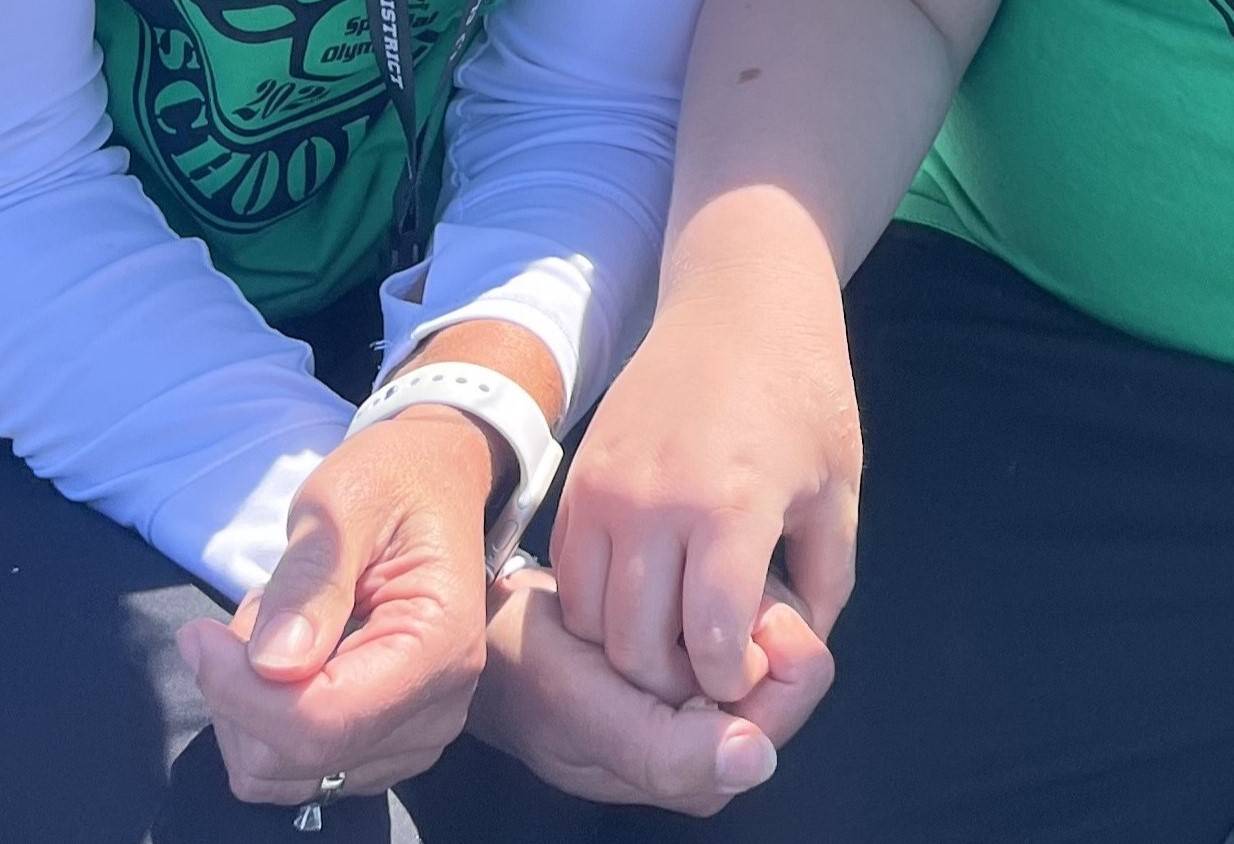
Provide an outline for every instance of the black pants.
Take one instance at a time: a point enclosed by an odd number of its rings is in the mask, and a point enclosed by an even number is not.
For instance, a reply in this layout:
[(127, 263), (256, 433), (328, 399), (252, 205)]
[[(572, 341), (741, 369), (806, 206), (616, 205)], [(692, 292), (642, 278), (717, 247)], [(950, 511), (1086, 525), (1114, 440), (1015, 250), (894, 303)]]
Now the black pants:
[[(1221, 842), (1234, 823), (1234, 368), (1142, 343), (1074, 312), (996, 261), (958, 240), (924, 229), (896, 224), (889, 231), (845, 295), (867, 449), (857, 589), (831, 640), (838, 662), (837, 683), (810, 723), (786, 749), (774, 780), (704, 822), (647, 809), (603, 807), (555, 794), (514, 762), (463, 738), (435, 769), (398, 789), (429, 843), (482, 841), (794, 842), (1011, 841)], [(212, 608), (176, 570), (123, 531), (64, 501), (7, 458), (0, 461), (1, 628), (10, 633), (0, 661), (0, 841), (135, 841), (165, 794), (167, 757), (202, 723), (202, 713), (170, 644), (175, 622)], [(82, 832), (104, 816), (108, 835)]]

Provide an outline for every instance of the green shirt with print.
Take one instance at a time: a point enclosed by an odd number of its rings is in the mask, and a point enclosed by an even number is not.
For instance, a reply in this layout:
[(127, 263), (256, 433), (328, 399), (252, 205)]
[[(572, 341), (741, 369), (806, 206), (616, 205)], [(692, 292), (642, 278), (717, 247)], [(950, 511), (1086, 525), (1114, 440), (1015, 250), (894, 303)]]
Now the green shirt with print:
[(903, 219), (928, 224), (964, 237), (1005, 260), (1039, 284), (1093, 316), (1148, 340), (1234, 363), (1234, 37), (1234, 0), (1006, 0), (961, 87), (946, 124), (898, 214)]
[[(103, 50), (115, 141), (131, 150), (131, 168), (178, 234), (203, 238), (215, 263), (269, 319), (314, 312), (353, 286), (378, 280), (393, 212), (393, 196), (406, 161), (406, 143), (373, 54), (365, 0), (97, 0), (96, 36)], [(429, 208), (439, 186), (440, 128), (447, 96), (440, 96), (443, 69), (469, 4), (466, 0), (407, 0), (412, 21), (415, 91), (425, 164), (423, 177)]]

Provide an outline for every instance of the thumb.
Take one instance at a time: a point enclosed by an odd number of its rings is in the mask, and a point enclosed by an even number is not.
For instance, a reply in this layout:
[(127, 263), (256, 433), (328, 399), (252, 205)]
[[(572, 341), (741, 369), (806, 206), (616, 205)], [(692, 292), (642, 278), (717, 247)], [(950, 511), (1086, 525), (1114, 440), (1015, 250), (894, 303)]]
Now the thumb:
[(710, 704), (689, 704), (663, 717), (654, 717), (643, 722), (647, 729), (641, 729), (642, 759), (637, 762), (637, 769), (630, 771), (631, 778), (658, 802), (670, 802), (691, 796), (732, 795), (746, 791), (768, 780), (776, 769), (777, 757), (774, 745), (755, 724), (717, 709)]
[(261, 597), (265, 587), (254, 587), (245, 595), (238, 606), (228, 627), (242, 640), (246, 642), (251, 639), (260, 606)]
[(248, 644), (248, 658), (254, 671), (267, 680), (289, 682), (303, 680), (319, 672), (336, 648), (354, 608), (356, 581), (360, 570), (359, 553), (347, 548), (334, 521), (316, 508), (307, 512), (301, 511), (294, 520), (290, 543), (264, 590)]

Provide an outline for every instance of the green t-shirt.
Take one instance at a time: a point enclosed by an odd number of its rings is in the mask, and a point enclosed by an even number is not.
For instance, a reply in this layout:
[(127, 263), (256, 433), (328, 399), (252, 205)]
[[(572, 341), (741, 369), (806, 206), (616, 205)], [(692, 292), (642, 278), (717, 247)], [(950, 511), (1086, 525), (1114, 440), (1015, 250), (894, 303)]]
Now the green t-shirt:
[(1003, 259), (1041, 285), (1094, 317), (1159, 343), (1234, 363), (1234, 0), (1007, 0), (964, 81), (944, 128), (900, 210), (900, 218), (929, 224), (966, 238)]
[[(131, 150), (131, 168), (179, 234), (204, 238), (215, 263), (267, 317), (275, 319), (314, 311), (355, 285), (377, 279), (393, 214), (393, 195), (405, 163), (406, 143), (372, 51), (365, 0), (98, 0), (96, 36), (102, 48), (116, 142)], [(447, 97), (433, 99), (467, 4), (464, 0), (408, 0), (413, 30), (417, 112), (426, 141), (424, 179), (429, 208), (438, 185), (440, 145), (436, 142)]]

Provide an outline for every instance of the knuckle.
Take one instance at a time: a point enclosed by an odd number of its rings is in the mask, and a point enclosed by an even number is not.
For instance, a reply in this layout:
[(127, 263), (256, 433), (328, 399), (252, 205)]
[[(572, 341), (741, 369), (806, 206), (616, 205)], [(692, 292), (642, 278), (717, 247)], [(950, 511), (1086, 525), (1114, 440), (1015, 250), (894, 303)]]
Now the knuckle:
[(836, 562), (842, 564), (843, 576), (850, 580), (855, 572), (855, 558), (859, 519), (859, 494), (855, 488), (845, 487), (845, 491), (831, 513), (831, 517), (835, 520), (839, 533), (848, 547), (848, 558)]
[(674, 772), (662, 766), (654, 767), (649, 772), (648, 790), (657, 801), (669, 802), (676, 801), (683, 797), (685, 789), (681, 781)]
[(336, 582), (342, 544), (341, 532), (325, 506), (315, 505), (294, 519), (289, 527), (290, 541), (283, 556), (272, 574), (265, 598), (266, 603), (272, 597), (290, 590), (311, 588), (314, 594), (325, 589), (341, 589)]
[(587, 605), (574, 596), (572, 592), (566, 591), (561, 588), (565, 581), (560, 579), (559, 584), (560, 602), (563, 624), (568, 632), (579, 638), (598, 643), (603, 641), (602, 623), (597, 614), (592, 607)]
[(228, 784), (231, 792), (240, 802), (253, 803), (263, 802), (263, 795), (261, 785), (255, 778), (244, 772), (228, 771)]
[(666, 763), (654, 755), (648, 761), (646, 777), (646, 787), (650, 794), (658, 801), (675, 801), (685, 796), (686, 788), (682, 777), (672, 764)]
[(657, 648), (644, 646), (627, 638), (610, 637), (604, 643), (606, 657), (611, 667), (626, 679), (643, 688), (656, 685), (658, 680), (663, 680), (668, 673), (666, 660), (661, 658)]
[(565, 540), (566, 533), (565, 520), (562, 515), (564, 511), (565, 505), (563, 504), (559, 509), (557, 518), (554, 521), (550, 536), (549, 550), (551, 559), (555, 562), (561, 559)]
[(224, 696), (221, 694), (222, 689), (216, 678), (216, 673), (209, 664), (209, 660), (203, 659), (196, 678), (196, 683), (211, 714), (216, 717), (227, 714)]
[(603, 520), (616, 532), (643, 533), (652, 519), (698, 524), (711, 523), (718, 527), (734, 524), (743, 525), (766, 510), (767, 492), (765, 474), (758, 466), (734, 467), (718, 476), (714, 471), (712, 461), (688, 461), (671, 473), (663, 470), (663, 462), (640, 463), (636, 465), (620, 464), (600, 472), (589, 466), (572, 478), (569, 501), (572, 509), (602, 514)]
[(829, 690), (834, 682), (836, 674), (836, 667), (834, 658), (830, 650), (824, 647), (821, 654), (816, 657), (811, 668), (813, 678), (821, 694)]
[(468, 711), (466, 707), (459, 707), (452, 718), (447, 725), (447, 735), (440, 745), (442, 750), (447, 745), (459, 737), (465, 729), (468, 716)]
[(289, 728), (285, 734), (285, 743), (280, 749), (294, 766), (300, 769), (325, 770), (330, 768), (346, 755), (348, 731), (343, 720), (319, 716), (309, 720), (302, 720)]
[(646, 666), (646, 655), (626, 637), (608, 637), (604, 643), (605, 653), (609, 663), (617, 672), (628, 678), (632, 675), (642, 673)]
[(860, 475), (864, 466), (864, 446), (859, 417), (855, 407), (850, 412), (845, 414), (839, 427), (839, 433), (841, 446), (837, 455), (839, 468), (850, 478), (856, 480)]
[(432, 584), (433, 594), (424, 594), (411, 598), (386, 602), (380, 606), (384, 624), (389, 625), (389, 631), (382, 639), (384, 646), (401, 658), (408, 658), (420, 652), (426, 639), (431, 639), (437, 631), (450, 630), (456, 650), (461, 653), (474, 644), (482, 619), (470, 619), (460, 606), (459, 612), (451, 613), (442, 594), (453, 587), (437, 582), (441, 574), (424, 571), (421, 584)]
[(246, 771), (258, 777), (272, 778), (282, 769), (282, 762), (274, 751), (267, 745), (262, 742), (249, 740), (242, 743), (240, 751), (240, 766)]
[(332, 768), (337, 766), (339, 762), (347, 757), (352, 745), (352, 729), (349, 723), (341, 719), (332, 719), (322, 725), (316, 742), (318, 749), (318, 762), (326, 768)]
[(301, 740), (289, 746), (287, 753), (288, 761), (298, 769), (309, 770), (323, 770), (328, 767), (329, 757), (323, 745), (316, 740)]
[(475, 641), (462, 646), (447, 665), (442, 666), (439, 681), (435, 688), (428, 688), (428, 701), (439, 702), (461, 700), (464, 708), (474, 693), (487, 662), (487, 648), (483, 639), (477, 636)]
[(822, 643), (817, 641), (812, 648), (806, 653), (800, 656), (790, 672), (795, 675), (797, 680), (809, 688), (821, 691), (829, 688), (834, 679), (835, 671), (834, 661), (830, 652)]
[(461, 735), (466, 725), (468, 713), (468, 708), (464, 705), (456, 707), (451, 707), (442, 715), (434, 720), (433, 727), (428, 730), (426, 737), (434, 752), (439, 754), (449, 744)]
[[(856, 582), (855, 558), (847, 564), (837, 578), (836, 595), (835, 600), (837, 612), (847, 604), (855, 588)], [(855, 535), (855, 524), (853, 531)]]
[(464, 681), (467, 686), (474, 689), (487, 664), (487, 646), (482, 634), (476, 637), (474, 642), (469, 646), (460, 663), (460, 671)]
[(594, 455), (590, 455), (575, 464), (569, 474), (565, 491), (565, 496), (572, 506), (577, 503), (584, 506), (591, 500), (609, 493), (611, 480), (613, 474), (606, 465), (607, 460), (599, 459)]
[(440, 759), (444, 751), (444, 747), (417, 756), (409, 767), (408, 771), (405, 776), (401, 776), (396, 782), (409, 777), (416, 776), (432, 768)]
[(305, 600), (310, 596), (334, 600), (342, 597), (343, 587), (336, 581), (337, 569), (337, 556), (320, 544), (313, 542), (290, 548), (278, 564), (271, 578), (270, 593), (273, 600), (267, 599), (265, 603), (269, 605), (276, 603), (278, 597), (284, 602)]
[(716, 533), (729, 538), (747, 532), (762, 534), (780, 533), (783, 529), (785, 509), (776, 500), (774, 507), (764, 488), (753, 484), (729, 491), (724, 498), (710, 500), (698, 520)]
[(612, 523), (628, 523), (638, 518), (639, 514), (658, 504), (666, 487), (663, 481), (654, 481), (640, 464), (632, 465), (594, 459), (582, 466), (577, 466), (571, 475), (567, 493), (571, 508), (577, 507), (580, 513), (602, 514), (605, 521)]
[(650, 738), (643, 747), (642, 764), (645, 790), (658, 801), (676, 801), (689, 795), (688, 773), (684, 768), (687, 761), (668, 751), (673, 745), (671, 733), (672, 725), (667, 711), (658, 710), (652, 715), (653, 725), (645, 734)]
[(350, 467), (345, 460), (340, 460), (341, 451), (336, 451), (305, 479), (293, 501), (288, 521), (293, 527), (307, 521), (313, 528), (323, 527), (336, 536), (341, 524), (349, 515), (361, 510), (371, 502), (374, 471), (381, 471), (381, 465), (367, 464), (358, 471), (354, 461)]
[(731, 796), (723, 795), (709, 795), (683, 807), (684, 813), (697, 818), (709, 818), (715, 816), (731, 802)]
[(232, 685), (226, 671), (212, 659), (203, 656), (196, 678), (196, 683), (211, 713), (216, 716), (231, 714), (231, 693)]
[(828, 636), (832, 627), (848, 602), (854, 590), (856, 582), (855, 566), (849, 565), (828, 569), (817, 588), (817, 594), (809, 596), (803, 617), (819, 637), (825, 640)]
[(705, 481), (696, 488), (689, 503), (693, 505), (697, 521), (716, 530), (739, 530), (756, 524), (766, 510), (772, 509), (769, 503), (768, 488), (764, 477), (750, 472), (735, 471), (727, 473), (722, 479)]

